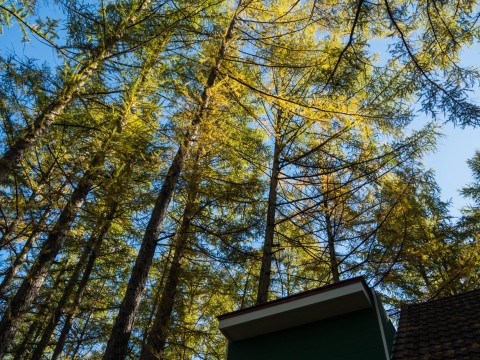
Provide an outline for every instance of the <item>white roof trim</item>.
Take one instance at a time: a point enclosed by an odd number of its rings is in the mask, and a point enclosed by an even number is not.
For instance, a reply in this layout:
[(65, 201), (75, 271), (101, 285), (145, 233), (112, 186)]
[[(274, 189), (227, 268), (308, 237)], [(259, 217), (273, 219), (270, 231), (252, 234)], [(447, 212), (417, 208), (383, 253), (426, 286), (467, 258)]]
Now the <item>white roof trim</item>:
[(379, 302), (376, 293), (372, 290), (373, 294), (374, 302), (375, 307), (378, 321), (380, 330), (381, 332), (382, 341), (385, 353), (385, 359), (387, 360), (391, 359), (389, 354), (388, 349), (384, 327), (382, 322), (381, 313)]
[(283, 302), (266, 307), (235, 315), (219, 320), (219, 327), (223, 334), (230, 340), (235, 341), (276, 331), (316, 321), (362, 309), (370, 308), (374, 305), (371, 302), (369, 292), (363, 282), (356, 282), (328, 290)]

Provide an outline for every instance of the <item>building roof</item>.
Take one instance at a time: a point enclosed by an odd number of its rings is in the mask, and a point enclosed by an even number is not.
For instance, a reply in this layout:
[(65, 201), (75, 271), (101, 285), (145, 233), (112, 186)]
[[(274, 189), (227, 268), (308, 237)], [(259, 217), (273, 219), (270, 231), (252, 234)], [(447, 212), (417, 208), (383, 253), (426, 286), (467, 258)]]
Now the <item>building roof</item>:
[(394, 348), (393, 360), (434, 360), (442, 360), (453, 359), (457, 360), (474, 359), (480, 359), (480, 289), (470, 292), (422, 303), (402, 306), (401, 311), (398, 330)]
[(223, 334), (231, 341), (236, 341), (285, 329), (309, 323), (363, 309), (369, 308), (373, 306), (370, 292), (367, 285), (362, 277), (350, 279), (337, 283), (265, 303), (219, 316), (219, 327)]

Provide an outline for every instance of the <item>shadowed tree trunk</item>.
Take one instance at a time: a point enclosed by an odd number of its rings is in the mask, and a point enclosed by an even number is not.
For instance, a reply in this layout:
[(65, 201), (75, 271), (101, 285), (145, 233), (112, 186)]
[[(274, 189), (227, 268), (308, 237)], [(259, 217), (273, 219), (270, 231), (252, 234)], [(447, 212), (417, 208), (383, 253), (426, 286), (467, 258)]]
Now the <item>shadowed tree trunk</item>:
[(177, 292), (183, 257), (188, 247), (188, 241), (190, 224), (197, 212), (196, 199), (199, 185), (198, 180), (198, 159), (197, 161), (188, 191), (187, 201), (182, 216), (182, 221), (175, 240), (174, 246), (175, 248), (172, 263), (168, 272), (166, 283), (155, 316), (154, 322), (147, 339), (146, 343), (142, 348), (140, 360), (151, 360), (162, 359), (167, 339), (168, 330), (170, 326), (172, 314)]
[(273, 250), (275, 227), (275, 219), (277, 195), (277, 189), (279, 180), (281, 147), (280, 140), (280, 133), (279, 129), (282, 115), (280, 109), (277, 114), (277, 129), (275, 129), (275, 140), (272, 166), (272, 170), (270, 178), (270, 184), (267, 211), (267, 217), (262, 257), (260, 275), (257, 295), (256, 304), (261, 304), (268, 301), (268, 296), (271, 280), (271, 268), (273, 260)]
[[(30, 324), (27, 334), (23, 336), (23, 341), (15, 348), (13, 360), (23, 360), (27, 358), (26, 353), (30, 351), (37, 339), (41, 332), (44, 318), (45, 317), (41, 316), (35, 319), (35, 321)], [(63, 276), (66, 271), (66, 268), (63, 268), (57, 275), (53, 282), (52, 286), (45, 299), (44, 303), (48, 304), (50, 301), (54, 293), (54, 290), (57, 289), (60, 282), (64, 280)]]
[(114, 204), (106, 219), (102, 220), (104, 223), (99, 233), (93, 233), (90, 237), (78, 262), (73, 271), (54, 312), (48, 321), (47, 326), (38, 345), (32, 355), (31, 360), (37, 360), (41, 359), (44, 352), (49, 343), (55, 329), (61, 317), (65, 311), (67, 303), (71, 296), (77, 283), (81, 271), (86, 261), (88, 261), (80, 283), (78, 286), (77, 294), (84, 291), (94, 264), (98, 250), (109, 229), (117, 208), (117, 204)]
[(147, 226), (144, 236), (127, 288), (125, 296), (120, 306), (120, 310), (111, 333), (103, 359), (124, 359), (127, 353), (128, 347), (128, 343), (143, 290), (145, 286), (149, 271), (153, 258), (158, 238), (161, 232), (163, 221), (167, 208), (172, 196), (186, 157), (186, 152), (189, 148), (190, 136), (181, 147), (180, 147), (170, 167), (154, 206), (151, 217)]
[(154, 295), (154, 302), (149, 312), (149, 317), (145, 324), (143, 332), (142, 341), (142, 350), (146, 345), (148, 336), (150, 328), (151, 328), (152, 322), (157, 311), (161, 298), (161, 294), (165, 286), (165, 282), (168, 274), (168, 270), (171, 263), (171, 259), (174, 252), (173, 246), (170, 246), (168, 254), (165, 260), (164, 266), (161, 272), (161, 276), (159, 280), (155, 284), (157, 289)]
[(98, 175), (98, 166), (103, 163), (104, 156), (104, 152), (102, 151), (94, 157), (90, 165), (90, 169), (86, 171), (73, 192), (68, 202), (64, 207), (58, 219), (43, 245), (41, 250), (17, 292), (10, 302), (8, 308), (0, 322), (0, 359), (5, 353), (13, 340), (16, 331), (24, 315), (37, 295), (44, 281), (55, 258), (59, 252), (62, 245), (71, 227)]
[(335, 236), (332, 224), (332, 215), (328, 207), (328, 197), (323, 202), (323, 211), (325, 212), (324, 219), (325, 217), (326, 228), (328, 247), (329, 254), (330, 266), (333, 282), (336, 283), (340, 282), (340, 276), (339, 265), (336, 253), (335, 246)]
[(103, 359), (108, 360), (122, 360), (126, 357), (128, 350), (128, 344), (135, 320), (136, 315), (154, 256), (157, 240), (161, 232), (166, 211), (174, 192), (175, 187), (184, 166), (185, 161), (192, 143), (197, 135), (199, 126), (206, 114), (211, 98), (210, 90), (214, 85), (219, 75), (220, 67), (225, 57), (227, 48), (233, 38), (235, 24), (241, 8), (241, 1), (240, 1), (223, 40), (214, 65), (211, 70), (206, 85), (203, 90), (199, 109), (192, 121), (183, 141), (180, 145), (168, 171), (154, 207), (142, 241), (136, 261), (134, 265), (124, 298), (120, 306), (119, 312), (112, 330)]
[[(118, 203), (116, 202), (112, 204), (111, 209), (105, 220), (103, 225), (97, 237), (93, 239), (91, 246), (88, 250), (89, 255), (85, 269), (77, 289), (75, 293), (73, 303), (71, 309), (67, 315), (58, 340), (53, 353), (51, 360), (56, 360), (61, 355), (67, 338), (73, 323), (77, 311), (85, 291), (97, 257), (104, 239), (110, 228), (118, 208)], [(65, 310), (65, 306), (59, 313), (62, 314)], [(49, 335), (49, 339), (53, 333), (54, 327)], [(56, 321), (58, 322), (59, 316)]]

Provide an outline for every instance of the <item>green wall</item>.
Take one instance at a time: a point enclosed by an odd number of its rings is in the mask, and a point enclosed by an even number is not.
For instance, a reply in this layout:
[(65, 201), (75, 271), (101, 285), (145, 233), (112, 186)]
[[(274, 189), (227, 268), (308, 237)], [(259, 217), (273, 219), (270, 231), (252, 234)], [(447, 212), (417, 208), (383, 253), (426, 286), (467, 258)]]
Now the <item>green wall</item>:
[(315, 360), (385, 360), (385, 354), (375, 308), (372, 308), (301, 326), (236, 342), (229, 343), (227, 360), (304, 360), (308, 359)]

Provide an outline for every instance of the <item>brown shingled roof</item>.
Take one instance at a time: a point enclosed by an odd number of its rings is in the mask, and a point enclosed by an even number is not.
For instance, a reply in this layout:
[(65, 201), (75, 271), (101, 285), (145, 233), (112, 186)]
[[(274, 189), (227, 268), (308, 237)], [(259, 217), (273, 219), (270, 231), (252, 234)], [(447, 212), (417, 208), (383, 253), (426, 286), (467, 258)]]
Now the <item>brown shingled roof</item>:
[(393, 360), (441, 360), (445, 359), (466, 360), (480, 360), (480, 289), (474, 291), (424, 303), (402, 306), (397, 336), (395, 342)]

